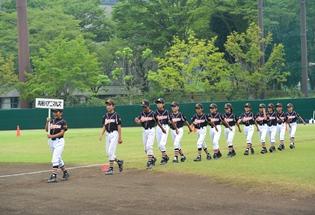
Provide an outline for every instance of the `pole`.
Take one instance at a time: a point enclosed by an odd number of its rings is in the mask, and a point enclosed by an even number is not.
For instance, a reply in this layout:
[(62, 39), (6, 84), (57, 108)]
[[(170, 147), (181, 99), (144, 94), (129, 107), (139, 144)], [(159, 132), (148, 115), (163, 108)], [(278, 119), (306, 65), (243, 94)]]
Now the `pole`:
[(304, 96), (307, 97), (308, 95), (307, 85), (308, 79), (308, 72), (307, 45), (307, 36), (306, 29), (307, 31), (306, 22), (306, 4), (305, 0), (300, 0), (300, 25), (301, 49), (301, 90)]
[[(29, 47), (28, 36), (27, 15), (27, 0), (16, 0), (17, 18), (18, 40), (18, 61), (19, 81), (21, 82), (25, 82), (25, 73), (30, 70), (30, 62)], [(22, 100), (20, 104), (21, 108), (26, 108), (28, 107), (28, 103)]]
[[(263, 22), (264, 14), (264, 0), (258, 0), (258, 24), (260, 31), (260, 39), (264, 38), (264, 20)], [(261, 42), (260, 45), (260, 49), (262, 56), (261, 54), (260, 60), (260, 64), (261, 66), (264, 65), (265, 61), (265, 48), (263, 42)]]

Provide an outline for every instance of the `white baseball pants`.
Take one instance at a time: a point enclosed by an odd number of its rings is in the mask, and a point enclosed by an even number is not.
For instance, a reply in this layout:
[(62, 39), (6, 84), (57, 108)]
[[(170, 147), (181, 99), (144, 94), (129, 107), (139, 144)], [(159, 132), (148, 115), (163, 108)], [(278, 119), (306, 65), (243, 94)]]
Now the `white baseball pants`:
[(207, 148), (207, 146), (205, 140), (207, 131), (206, 127), (204, 127), (200, 129), (197, 129), (197, 133), (198, 137), (197, 142), (197, 146), (198, 150), (200, 148)]
[(259, 131), (260, 141), (261, 143), (265, 143), (266, 142), (266, 138), (268, 127), (265, 123), (264, 125), (258, 125)]
[(106, 144), (105, 149), (106, 147), (106, 152), (110, 161), (112, 161), (116, 159), (116, 150), (118, 142), (118, 136), (119, 138), (118, 131), (114, 131), (110, 133), (106, 132)]
[(221, 126), (219, 126), (221, 125), (217, 126), (218, 131), (216, 131), (215, 127), (211, 128), (213, 127), (210, 127), (210, 138), (212, 142), (213, 146), (213, 150), (218, 150), (219, 148), (219, 141), (221, 133)]
[(246, 143), (250, 144), (252, 143), (252, 139), (254, 131), (254, 126), (252, 125), (248, 125), (250, 126), (244, 126), (244, 132), (246, 139)]
[(270, 143), (273, 143), (271, 144), (275, 143), (276, 139), (277, 126), (268, 126), (268, 135), (270, 139)]
[(172, 140), (173, 138), (174, 149), (181, 149), (181, 142), (184, 132), (183, 126), (182, 128), (180, 128), (178, 129), (178, 133), (177, 135), (176, 130), (171, 130)]
[(295, 136), (296, 131), (297, 127), (297, 123), (296, 122), (294, 123), (290, 123), (289, 130), (289, 132), (290, 138), (294, 138)]
[(143, 134), (143, 141), (145, 153), (148, 155), (152, 155), (152, 156), (154, 155), (153, 151), (153, 147), (155, 136), (155, 128), (150, 128), (152, 129), (144, 129)]
[(158, 144), (159, 149), (163, 152), (164, 151), (166, 151), (167, 137), (168, 139), (169, 126), (165, 124), (161, 126), (165, 129), (166, 133), (163, 133), (160, 127), (158, 126), (156, 130), (156, 136)]
[(233, 126), (230, 128), (233, 130), (230, 130), (230, 129), (225, 127), (224, 129), (224, 133), (227, 143), (228, 146), (233, 146), (233, 141), (235, 134), (235, 126)]
[(286, 128), (286, 124), (284, 123), (280, 124), (278, 124), (277, 127), (277, 132), (279, 135), (279, 137), (280, 141), (284, 141), (285, 137)]
[(51, 154), (52, 152), (52, 157), (51, 162), (53, 167), (57, 167), (56, 166), (60, 167), (64, 166), (64, 161), (62, 159), (62, 154), (64, 149), (64, 145), (65, 143), (64, 138), (60, 138), (60, 139), (53, 140), (49, 139), (48, 142), (48, 144), (50, 148)]

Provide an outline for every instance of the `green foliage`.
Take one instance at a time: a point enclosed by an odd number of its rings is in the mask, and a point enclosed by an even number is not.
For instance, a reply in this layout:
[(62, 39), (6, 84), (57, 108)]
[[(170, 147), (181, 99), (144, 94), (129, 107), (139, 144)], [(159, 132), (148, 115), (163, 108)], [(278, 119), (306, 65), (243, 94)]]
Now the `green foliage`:
[(264, 44), (267, 48), (271, 43), (273, 35), (269, 34), (264, 38), (260, 38), (259, 33), (259, 29), (257, 25), (251, 24), (247, 31), (244, 33), (240, 33), (234, 32), (229, 36), (225, 45), (226, 49), (230, 56), (234, 59), (235, 63), (231, 67), (233, 72), (235, 91), (237, 91), (244, 95), (248, 95), (249, 98), (264, 98), (264, 92), (269, 88), (276, 86), (281, 88), (281, 84), (285, 82), (288, 75), (283, 69), (285, 65), (284, 54), (284, 46), (281, 44), (275, 44), (271, 50), (270, 56), (262, 66), (260, 63), (260, 59), (263, 54), (260, 49), (260, 44)]
[(17, 86), (18, 82), (18, 76), (14, 70), (14, 66), (13, 57), (12, 55), (8, 57), (3, 57), (1, 54), (1, 50), (0, 53), (0, 93), (4, 93), (14, 89)]
[(83, 93), (91, 92), (96, 93), (99, 88), (103, 85), (107, 85), (109, 82), (108, 77), (101, 74), (99, 64), (95, 56), (89, 52), (82, 37), (78, 37), (72, 40), (68, 40), (61, 37), (58, 38), (49, 43), (45, 48), (40, 50), (40, 56), (33, 58), (34, 72), (28, 74), (26, 85), (22, 89), (22, 95), (26, 98), (33, 98), (41, 96), (52, 97), (63, 97), (66, 101), (71, 99), (75, 92), (85, 92)]

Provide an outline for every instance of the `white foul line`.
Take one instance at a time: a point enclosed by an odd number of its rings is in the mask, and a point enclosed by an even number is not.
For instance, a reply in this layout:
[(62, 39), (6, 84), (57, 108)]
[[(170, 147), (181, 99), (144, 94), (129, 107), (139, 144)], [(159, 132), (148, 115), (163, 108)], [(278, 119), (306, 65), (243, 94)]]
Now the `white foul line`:
[[(0, 175), (0, 178), (4, 178), (13, 177), (20, 176), (31, 175), (43, 173), (47, 173), (49, 171), (47, 170), (40, 170), (42, 171), (37, 171), (25, 173), (20, 173), (5, 175)], [(66, 168), (69, 170), (84, 168), (94, 167), (104, 165), (102, 164), (90, 164), (92, 165), (78, 166)]]

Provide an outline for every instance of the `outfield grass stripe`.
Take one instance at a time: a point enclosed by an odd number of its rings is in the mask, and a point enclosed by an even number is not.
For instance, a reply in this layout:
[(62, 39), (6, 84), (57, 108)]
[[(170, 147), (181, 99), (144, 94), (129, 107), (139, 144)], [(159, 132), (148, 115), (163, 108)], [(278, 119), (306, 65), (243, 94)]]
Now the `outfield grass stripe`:
[[(40, 170), (42, 171), (38, 171), (23, 173), (10, 174), (6, 175), (0, 175), (0, 179), (1, 178), (15, 177), (18, 176), (32, 175), (36, 174), (45, 173), (48, 171), (46, 170)], [(104, 164), (90, 164), (92, 165), (78, 166), (66, 168), (69, 170), (77, 169), (86, 168), (95, 167), (103, 165)]]

